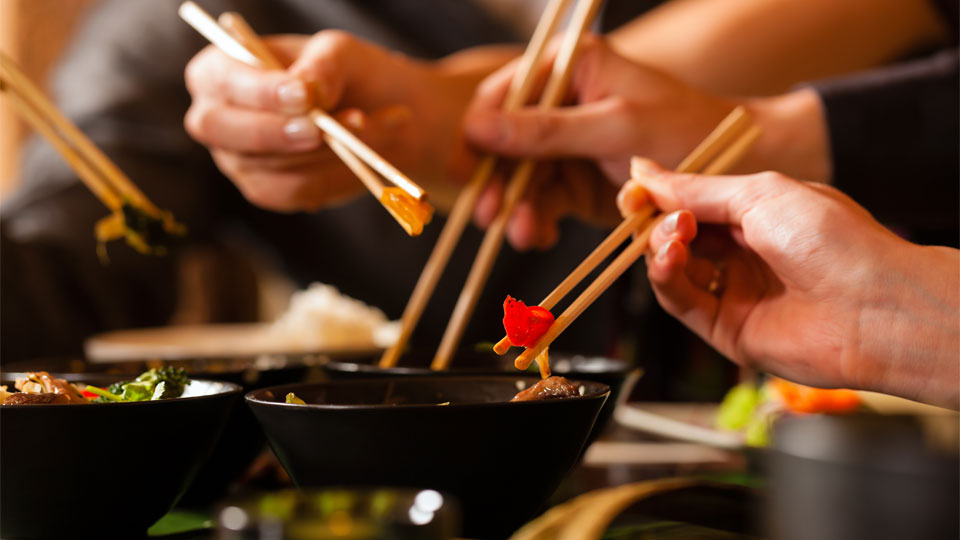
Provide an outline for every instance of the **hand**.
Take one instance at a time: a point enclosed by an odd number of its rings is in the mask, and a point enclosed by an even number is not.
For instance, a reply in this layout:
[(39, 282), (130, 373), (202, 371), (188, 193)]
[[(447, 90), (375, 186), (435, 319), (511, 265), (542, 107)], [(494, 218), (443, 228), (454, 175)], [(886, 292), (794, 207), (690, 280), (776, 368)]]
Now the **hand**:
[(459, 135), (459, 119), (479, 76), (470, 77), (445, 65), (421, 63), (386, 51), (339, 31), (324, 31), (311, 36), (277, 36), (264, 39), (288, 70), (266, 71), (237, 62), (210, 45), (196, 55), (186, 67), (186, 83), (194, 100), (185, 118), (186, 131), (209, 148), (217, 164), (253, 204), (279, 211), (311, 210), (362, 193), (362, 185), (323, 143), (320, 131), (304, 115), (314, 105), (333, 112), (337, 118), (383, 156), (426, 187), (444, 180), (468, 158)]
[[(572, 106), (543, 110), (532, 106), (507, 113), (500, 108), (517, 67), (517, 62), (510, 63), (486, 79), (479, 87), (466, 115), (464, 126), (467, 139), (482, 149), (508, 156), (560, 160), (540, 165), (524, 199), (513, 213), (507, 228), (507, 238), (516, 249), (548, 248), (558, 240), (558, 221), (569, 215), (604, 226), (613, 226), (619, 219), (611, 203), (616, 189), (628, 176), (630, 156), (642, 153), (669, 163), (677, 163), (735, 106), (726, 100), (716, 99), (687, 87), (665, 74), (638, 66), (611, 51), (602, 39), (586, 36), (572, 72), (570, 86)], [(486, 227), (499, 212), (504, 177), (498, 176), (482, 196), (475, 215), (478, 225)], [(546, 78), (551, 62), (545, 62), (538, 75), (541, 80)], [(659, 128), (666, 123), (679, 128), (668, 132)]]
[[(611, 218), (597, 211), (597, 205), (583, 203), (601, 198), (611, 183), (617, 187), (628, 177), (629, 157), (639, 154), (674, 167), (737, 105), (745, 105), (763, 131), (761, 136), (738, 166), (738, 171), (757, 171), (773, 168), (808, 179), (826, 180), (830, 169), (824, 124), (819, 97), (808, 88), (773, 98), (735, 100), (707, 94), (664, 73), (632, 62), (613, 52), (601, 38), (587, 38), (571, 75), (571, 106), (547, 110), (530, 107), (508, 113), (499, 109), (517, 65), (509, 64), (482, 83), (466, 115), (465, 136), (478, 147), (510, 156), (552, 159), (575, 157), (580, 161), (562, 161), (559, 169), (563, 174), (559, 187), (548, 182), (539, 182), (529, 189), (524, 214), (514, 214), (509, 231), (516, 237), (553, 237), (557, 218), (569, 214), (604, 223)], [(476, 217), (481, 226), (489, 222), (498, 208), (496, 196), (484, 196), (493, 203), (482, 205)], [(544, 197), (543, 189), (553, 189), (551, 205), (540, 202)], [(594, 164), (603, 174), (599, 175), (589, 165)]]
[[(960, 271), (960, 251), (910, 244), (888, 231), (852, 200), (829, 186), (793, 180), (773, 172), (737, 177), (703, 177), (670, 173), (643, 159), (635, 169), (640, 178), (624, 185), (618, 200), (623, 213), (633, 212), (650, 199), (669, 214), (652, 235), (647, 261), (649, 278), (661, 306), (733, 361), (811, 385), (875, 390), (954, 407), (960, 403), (956, 355), (960, 341), (960, 306), (956, 277)], [(695, 241), (698, 222), (712, 233)]]

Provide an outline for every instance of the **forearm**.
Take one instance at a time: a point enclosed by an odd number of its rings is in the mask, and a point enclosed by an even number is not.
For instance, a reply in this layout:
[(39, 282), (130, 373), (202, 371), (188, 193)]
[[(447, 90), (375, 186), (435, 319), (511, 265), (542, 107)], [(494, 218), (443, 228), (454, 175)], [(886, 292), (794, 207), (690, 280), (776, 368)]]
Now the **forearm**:
[(831, 161), (828, 130), (822, 104), (815, 90), (805, 88), (774, 97), (745, 99), (740, 101), (752, 115), (753, 121), (761, 130), (760, 136), (745, 156), (733, 169), (733, 173), (751, 173), (773, 170), (798, 179), (820, 182), (830, 181)]
[(615, 48), (628, 57), (672, 73), (688, 82), (713, 92), (735, 95), (768, 95), (784, 91), (799, 82), (858, 70), (898, 59), (915, 50), (945, 41), (949, 31), (929, 0), (875, 2), (871, 0), (805, 0), (674, 0), (612, 33), (611, 38)]
[(960, 285), (960, 251), (942, 247), (929, 247), (907, 244), (909, 248), (902, 250), (887, 250), (883, 259), (874, 267), (893, 269), (884, 273), (861, 310), (859, 325), (859, 364), (864, 368), (854, 373), (851, 382), (860, 387), (953, 408), (960, 407)]

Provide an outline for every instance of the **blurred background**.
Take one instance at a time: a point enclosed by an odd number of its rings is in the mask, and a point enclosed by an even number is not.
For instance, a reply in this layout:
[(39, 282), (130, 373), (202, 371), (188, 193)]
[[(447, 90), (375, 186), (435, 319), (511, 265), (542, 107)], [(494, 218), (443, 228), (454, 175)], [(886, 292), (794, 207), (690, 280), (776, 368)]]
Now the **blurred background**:
[[(27, 74), (45, 88), (49, 71), (73, 35), (74, 27), (97, 0), (75, 0), (68, 2), (53, 0), (4, 0), (0, 5), (0, 49), (22, 66)], [(4, 199), (16, 186), (19, 178), (20, 146), (28, 133), (25, 124), (5, 100), (0, 100), (0, 200)]]

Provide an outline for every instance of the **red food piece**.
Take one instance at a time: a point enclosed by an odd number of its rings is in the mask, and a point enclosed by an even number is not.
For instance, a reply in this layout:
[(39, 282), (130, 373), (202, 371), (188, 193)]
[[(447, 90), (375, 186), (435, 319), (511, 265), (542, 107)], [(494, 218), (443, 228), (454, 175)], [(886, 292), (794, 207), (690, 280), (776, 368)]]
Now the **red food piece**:
[(515, 299), (508, 295), (503, 305), (504, 309), (503, 323), (508, 338), (513, 346), (529, 347), (534, 346), (537, 342), (546, 332), (554, 322), (554, 316), (547, 310), (539, 306), (527, 306), (521, 301)]

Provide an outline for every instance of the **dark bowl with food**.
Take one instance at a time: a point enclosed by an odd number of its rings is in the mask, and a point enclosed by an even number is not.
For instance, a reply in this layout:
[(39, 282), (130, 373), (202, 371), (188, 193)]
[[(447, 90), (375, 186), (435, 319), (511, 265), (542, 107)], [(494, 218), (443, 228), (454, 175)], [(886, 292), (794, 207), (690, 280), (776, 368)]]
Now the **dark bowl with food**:
[[(0, 405), (0, 490), (4, 495), (0, 511), (0, 537), (7, 539), (46, 538), (116, 538), (133, 539), (145, 537), (149, 526), (171, 509), (209, 457), (242, 390), (237, 384), (195, 379), (188, 384), (182, 397), (142, 402), (27, 405)], [(130, 377), (89, 374), (51, 374), (56, 377), (103, 387)], [(0, 380), (11, 389), (18, 374), (5, 372)]]
[[(379, 358), (368, 357), (345, 361), (330, 361), (322, 367), (330, 380), (363, 379), (383, 377), (403, 377), (496, 376), (515, 377), (521, 374), (513, 364), (518, 352), (517, 348), (502, 356), (489, 352), (464, 352), (458, 355), (449, 370), (435, 371), (428, 369), (432, 357), (430, 353), (405, 355), (400, 361), (401, 365), (391, 368), (381, 368), (377, 365)], [(602, 409), (589, 439), (591, 443), (608, 424), (626, 378), (634, 368), (623, 360), (598, 356), (592, 356), (560, 352), (550, 353), (550, 361), (553, 374), (576, 380), (590, 380), (610, 386), (611, 395)], [(537, 364), (532, 362), (528, 375), (538, 374)]]
[[(330, 360), (328, 356), (315, 354), (278, 355), (260, 355), (144, 360), (120, 360), (90, 362), (68, 358), (32, 360), (10, 365), (7, 369), (11, 371), (36, 371), (43, 370), (76, 373), (81, 381), (90, 374), (107, 374), (133, 378), (150, 368), (167, 367), (183, 368), (191, 377), (228, 382), (239, 385), (244, 392), (266, 387), (321, 378), (320, 365)], [(266, 439), (251, 411), (245, 405), (233, 408), (211, 457), (200, 471), (180, 502), (181, 506), (205, 508), (226, 495), (230, 486), (237, 481), (266, 446)]]
[[(451, 494), (459, 500), (463, 512), (464, 536), (478, 538), (504, 538), (539, 510), (576, 461), (610, 389), (601, 383), (571, 381), (576, 392), (575, 396), (537, 401), (509, 402), (517, 393), (539, 382), (537, 377), (450, 377), (374, 379), (272, 387), (248, 393), (246, 400), (263, 427), (272, 448), (297, 485), (303, 487), (347, 485), (386, 486), (432, 489)], [(291, 392), (307, 404), (289, 404), (284, 400)]]

